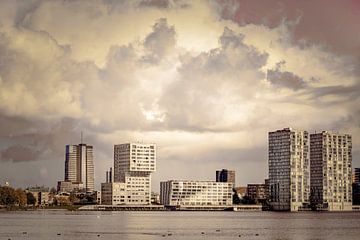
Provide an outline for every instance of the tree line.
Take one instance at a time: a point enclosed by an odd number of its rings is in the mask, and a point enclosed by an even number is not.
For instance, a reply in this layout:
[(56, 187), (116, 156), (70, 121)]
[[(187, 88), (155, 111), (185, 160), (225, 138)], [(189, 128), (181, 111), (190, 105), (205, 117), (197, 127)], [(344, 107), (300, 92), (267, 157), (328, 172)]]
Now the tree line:
[(33, 205), (36, 203), (36, 199), (32, 193), (31, 192), (27, 192), (24, 190), (20, 188), (15, 189), (11, 187), (7, 186), (0, 186), (0, 205), (7, 206), (22, 206)]

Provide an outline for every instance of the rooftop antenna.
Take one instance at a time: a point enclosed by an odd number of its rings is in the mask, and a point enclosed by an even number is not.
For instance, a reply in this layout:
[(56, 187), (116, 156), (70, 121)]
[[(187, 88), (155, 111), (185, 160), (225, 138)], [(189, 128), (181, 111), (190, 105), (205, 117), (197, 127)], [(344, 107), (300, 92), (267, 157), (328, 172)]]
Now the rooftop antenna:
[(81, 130), (81, 145), (83, 142), (83, 132)]

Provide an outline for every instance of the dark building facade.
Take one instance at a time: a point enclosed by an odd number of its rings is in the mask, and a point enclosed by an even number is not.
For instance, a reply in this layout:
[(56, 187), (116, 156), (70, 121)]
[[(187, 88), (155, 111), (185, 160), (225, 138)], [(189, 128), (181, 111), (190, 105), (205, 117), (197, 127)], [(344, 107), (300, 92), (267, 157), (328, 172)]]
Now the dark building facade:
[(268, 192), (267, 187), (265, 184), (248, 184), (247, 186), (247, 190), (246, 194), (248, 198), (251, 202), (258, 203), (262, 203), (266, 201)]
[(360, 168), (355, 168), (354, 175), (354, 181), (352, 185), (352, 204), (355, 205), (360, 205)]
[(234, 184), (235, 187), (235, 171), (231, 170), (223, 169), (219, 171), (216, 171), (216, 182), (229, 182)]

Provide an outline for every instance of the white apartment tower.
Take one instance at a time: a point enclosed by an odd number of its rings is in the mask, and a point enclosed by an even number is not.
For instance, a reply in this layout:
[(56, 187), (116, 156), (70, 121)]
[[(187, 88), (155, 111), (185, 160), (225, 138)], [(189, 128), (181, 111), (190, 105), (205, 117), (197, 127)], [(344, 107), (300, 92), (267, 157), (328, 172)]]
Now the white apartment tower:
[(114, 146), (114, 182), (118, 182), (125, 183), (126, 199), (124, 204), (151, 204), (151, 173), (156, 171), (156, 144), (136, 143), (127, 143)]
[(296, 131), (289, 128), (283, 128), (285, 129), (269, 132), (269, 171), (270, 205), (273, 210), (284, 211), (297, 211), (302, 207), (308, 205), (310, 192), (309, 160), (308, 153), (309, 149), (308, 134), (306, 131)]
[(70, 182), (76, 184), (82, 185), (86, 191), (94, 191), (94, 175), (93, 152), (93, 146), (87, 145), (82, 143), (78, 145), (66, 145), (65, 164), (65, 182)]
[(310, 135), (310, 154), (311, 186), (311, 204), (312, 208), (333, 211), (337, 211), (352, 210), (352, 139), (350, 135), (346, 134), (340, 134), (323, 131), (323, 132)]

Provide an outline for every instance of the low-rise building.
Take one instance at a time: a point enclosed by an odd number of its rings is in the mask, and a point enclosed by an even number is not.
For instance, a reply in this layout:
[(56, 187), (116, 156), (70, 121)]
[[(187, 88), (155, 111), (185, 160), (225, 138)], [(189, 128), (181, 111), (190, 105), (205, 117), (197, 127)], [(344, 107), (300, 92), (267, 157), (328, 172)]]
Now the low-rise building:
[(222, 182), (208, 181), (193, 181), (187, 180), (183, 181), (179, 180), (169, 180), (171, 181), (161, 182), (160, 185), (160, 200), (161, 204), (168, 206), (224, 206), (228, 206), (232, 205), (232, 193), (233, 183)]
[(160, 197), (159, 193), (151, 192), (151, 204), (160, 204)]
[(76, 191), (83, 191), (84, 189), (83, 184), (81, 183), (72, 182), (68, 181), (58, 181), (57, 188), (57, 192), (64, 193), (70, 193)]
[(246, 194), (249, 200), (254, 202), (255, 203), (261, 203), (265, 202), (267, 198), (266, 193), (267, 195), (267, 188), (265, 184), (248, 184), (247, 186), (247, 190)]
[(35, 206), (42, 206), (49, 205), (49, 197), (50, 195), (49, 188), (47, 187), (40, 186), (42, 187), (37, 186), (35, 187), (30, 187), (26, 189), (26, 191), (32, 193), (35, 199)]
[(102, 183), (101, 186), (101, 204), (106, 205), (114, 205), (129, 204), (128, 201), (126, 190), (126, 183), (116, 182), (108, 182), (106, 183)]

